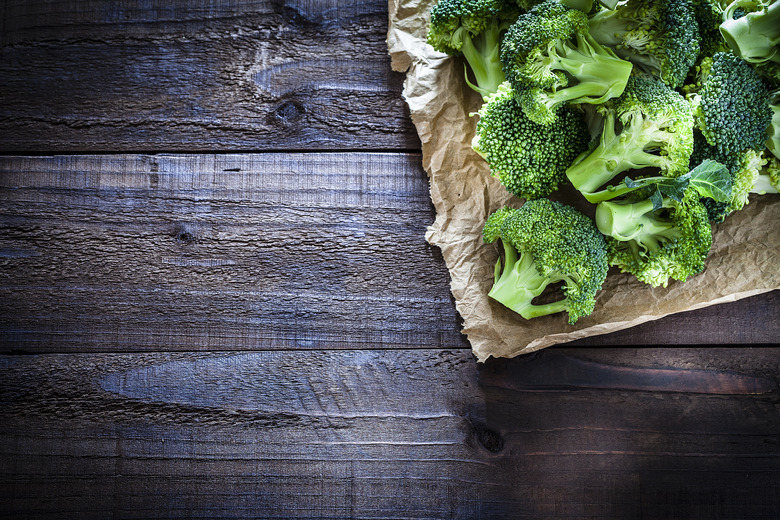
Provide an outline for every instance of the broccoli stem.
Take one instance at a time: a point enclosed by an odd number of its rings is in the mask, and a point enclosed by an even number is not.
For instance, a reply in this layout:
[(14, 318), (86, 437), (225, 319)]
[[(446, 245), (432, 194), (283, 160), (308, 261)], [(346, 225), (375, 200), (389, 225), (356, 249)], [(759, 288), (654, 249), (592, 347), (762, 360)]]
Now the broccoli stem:
[(494, 283), (488, 295), (524, 318), (528, 319), (564, 311), (568, 307), (565, 299), (550, 303), (537, 305), (532, 303), (533, 299), (541, 294), (550, 283), (556, 281), (541, 275), (536, 268), (532, 255), (520, 253), (519, 257), (516, 248), (507, 241), (502, 240), (504, 250), (503, 271), (501, 267), (501, 259), (497, 261)]
[[(466, 72), (466, 80), (469, 86), (486, 98), (497, 91), (500, 84), (505, 81), (505, 77), (500, 59), (500, 44), (503, 28), (497, 23), (493, 23), (484, 31), (477, 36), (472, 38), (463, 30), (463, 41), (461, 52), (468, 65)], [(468, 76), (468, 67), (472, 72), (476, 82), (472, 84)]]
[(620, 187), (609, 186), (601, 190), (598, 190), (622, 173), (630, 170), (651, 167), (664, 168), (666, 159), (662, 156), (644, 150), (659, 144), (654, 132), (647, 128), (640, 122), (632, 122), (631, 127), (625, 127), (619, 135), (615, 133), (615, 117), (609, 114), (604, 121), (604, 126), (599, 144), (591, 153), (586, 152), (576, 159), (567, 170), (566, 174), (571, 183), (590, 203), (597, 203), (617, 197), (632, 190), (624, 186)]
[(738, 55), (746, 61), (752, 63), (761, 63), (769, 61), (780, 63), (780, 53), (778, 53), (778, 43), (780, 43), (780, 2), (776, 1), (764, 9), (750, 12), (746, 15), (736, 19), (729, 15), (744, 2), (741, 0), (735, 0), (724, 12), (724, 21), (720, 27), (721, 34), (729, 47)]
[(573, 86), (560, 89), (548, 95), (550, 107), (573, 100), (593, 104), (600, 104), (611, 98), (619, 96), (623, 91), (633, 68), (632, 64), (613, 55), (597, 52), (587, 37), (578, 33), (576, 37), (577, 47), (565, 46), (559, 42), (556, 50), (550, 53), (551, 59), (550, 69), (563, 70), (578, 81)]
[[(608, 201), (598, 204), (596, 211), (596, 224), (599, 231), (621, 242), (635, 241), (647, 252), (654, 252), (667, 243), (679, 237), (680, 231), (673, 221), (658, 214), (654, 209), (653, 201), (649, 199), (637, 202), (629, 203), (612, 202)], [(664, 199), (663, 209), (671, 206), (668, 200)]]
[(778, 186), (773, 183), (770, 175), (764, 173), (760, 173), (757, 177), (753, 186), (750, 190), (750, 193), (760, 194), (760, 195), (776, 193), (780, 193)]

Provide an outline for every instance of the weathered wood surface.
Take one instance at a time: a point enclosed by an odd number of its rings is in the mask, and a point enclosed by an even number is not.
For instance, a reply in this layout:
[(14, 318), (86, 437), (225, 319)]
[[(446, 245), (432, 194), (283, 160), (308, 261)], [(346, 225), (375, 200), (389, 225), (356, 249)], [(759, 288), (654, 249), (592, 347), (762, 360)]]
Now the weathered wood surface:
[(139, 4), (100, 0), (73, 2), (58, 0), (4, 2), (0, 35), (0, 151), (26, 152), (147, 151), (232, 151), (290, 149), (417, 149), (420, 145), (401, 94), (402, 75), (391, 71), (385, 38), (387, 27), (387, 0), (328, 0), (152, 1)]
[[(449, 290), (447, 270), (437, 250), (425, 243), (424, 235), (434, 216), (428, 193), (428, 184), (417, 154), (362, 153), (286, 154), (9, 156), (0, 157), (0, 350), (7, 352), (79, 352), (94, 351), (366, 348), (469, 347), (459, 332), (458, 320)], [(780, 296), (775, 292), (733, 304), (682, 315), (577, 344), (767, 344), (780, 337)]]
[(774, 518), (780, 507), (780, 426), (777, 349), (735, 349), (547, 350), (531, 356), (476, 365), (466, 350), (345, 351), (4, 356), (0, 370), (0, 494), (4, 505), (0, 516), (32, 518), (464, 518), (618, 518), (623, 519)]
[(1, 348), (31, 351), (252, 349), (257, 348), (310, 348), (454, 345), (463, 347), (445, 268), (436, 250), (425, 243), (424, 232), (434, 217), (418, 155), (382, 154), (242, 154), (215, 155), (0, 157), (0, 199), (3, 208), (0, 223), (0, 302)]
[[(754, 348), (780, 343), (780, 291), (669, 317), (639, 327), (514, 359), (475, 364), (460, 330), (441, 256), (424, 241), (424, 231), (434, 218), (416, 136), (401, 95), (402, 75), (390, 72), (385, 43), (387, 2), (374, 0), (187, 0), (134, 2), (41, 0), (0, 2), (0, 238), (0, 518), (28, 519), (157, 518), (466, 518), (773, 519), (780, 517), (780, 348)], [(604, 345), (669, 345), (677, 348), (583, 348)], [(718, 343), (734, 348), (688, 348)]]

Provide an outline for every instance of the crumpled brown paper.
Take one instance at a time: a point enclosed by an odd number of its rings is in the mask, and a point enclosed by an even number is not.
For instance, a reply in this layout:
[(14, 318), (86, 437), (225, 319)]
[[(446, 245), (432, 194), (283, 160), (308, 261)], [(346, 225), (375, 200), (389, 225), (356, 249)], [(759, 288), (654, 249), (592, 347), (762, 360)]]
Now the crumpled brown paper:
[(480, 97), (465, 85), (463, 63), (436, 51), (425, 42), (429, 12), (436, 0), (389, 0), (389, 26), (387, 41), (393, 69), (406, 74), (403, 93), (422, 143), (423, 166), (429, 176), (431, 196), (437, 215), (426, 236), (428, 242), (440, 248), (451, 276), (451, 290), (464, 324), (463, 329), (478, 360), (483, 361), (490, 357), (512, 357), (568, 341), (627, 328), (671, 314), (738, 299), (780, 288), (780, 195), (757, 196), (742, 210), (715, 227), (713, 246), (704, 272), (683, 283), (672, 281), (667, 288), (652, 288), (612, 268), (591, 315), (579, 319), (576, 325), (567, 325), (566, 313), (526, 320), (488, 297), (499, 252), (496, 245), (483, 243), (481, 233), (485, 220), (490, 213), (508, 203), (517, 207), (522, 201), (513, 197), (492, 177), (486, 164), (470, 147), (477, 118), (469, 116), (479, 108)]

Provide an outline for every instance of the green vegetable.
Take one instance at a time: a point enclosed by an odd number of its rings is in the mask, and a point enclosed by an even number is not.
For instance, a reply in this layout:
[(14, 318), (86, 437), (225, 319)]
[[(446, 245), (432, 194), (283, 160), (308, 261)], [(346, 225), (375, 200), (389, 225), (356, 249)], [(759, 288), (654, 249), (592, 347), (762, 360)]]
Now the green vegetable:
[(484, 96), (492, 94), (505, 79), (500, 60), (500, 44), (503, 33), (516, 19), (520, 12), (518, 5), (510, 0), (440, 0), (431, 10), (427, 36), (428, 43), (436, 50), (452, 56), (462, 56), (475, 79), (473, 83), (466, 77), (469, 86)]
[(551, 124), (555, 119), (559, 108), (567, 103), (601, 103), (622, 93), (632, 69), (632, 65), (616, 56), (613, 51), (596, 42), (589, 34), (587, 16), (583, 12), (563, 5), (555, 0), (546, 0), (519, 17), (506, 33), (502, 45), (501, 55), (505, 76), (515, 91), (519, 104), (530, 119), (541, 124)]
[(767, 84), (750, 65), (739, 57), (727, 52), (719, 52), (712, 57), (709, 66), (702, 67), (696, 83), (701, 85), (700, 89), (689, 96), (693, 106), (696, 123), (708, 143), (724, 153), (739, 153), (751, 148), (758, 151), (764, 147), (767, 129), (772, 119), (772, 110), (770, 106), (770, 94)]
[(595, 203), (613, 198), (621, 194), (609, 188), (601, 188), (629, 170), (651, 167), (657, 169), (663, 176), (674, 177), (687, 172), (689, 168), (689, 159), (693, 149), (693, 117), (691, 107), (679, 93), (653, 77), (647, 75), (631, 76), (623, 95), (599, 107), (604, 117), (604, 126), (596, 148), (579, 156), (568, 169), (566, 174), (573, 186), (583, 194), (588, 201)]
[(780, 158), (780, 89), (770, 94), (770, 108), (772, 112), (772, 115), (769, 126), (767, 128), (765, 145), (768, 151), (776, 158)]
[(541, 125), (530, 120), (521, 109), (509, 84), (505, 83), (480, 108), (475, 137), (472, 142), (473, 147), (489, 164), (491, 171), (508, 191), (526, 199), (531, 199), (548, 196), (566, 180), (565, 171), (573, 159), (588, 147), (590, 136), (586, 125), (578, 111), (565, 107), (551, 125)]
[[(541, 198), (525, 202), (519, 209), (505, 207), (490, 215), (483, 230), (483, 238), (488, 244), (500, 240), (504, 250), (504, 256), (496, 264), (494, 280), (489, 296), (527, 319), (563, 312), (568, 312), (568, 323), (573, 324), (581, 317), (591, 314), (595, 306), (595, 298), (606, 277), (608, 266), (605, 240), (596, 228), (592, 220), (571, 206)], [(546, 288), (560, 281), (562, 297), (550, 303), (535, 303), (535, 299), (544, 293)]]
[(746, 61), (752, 63), (780, 62), (780, 1), (774, 0), (735, 0), (724, 9), (723, 16), (723, 22), (720, 27), (721, 34), (728, 45), (734, 53)]
[(708, 212), (709, 219), (714, 222), (721, 222), (729, 215), (743, 208), (749, 201), (749, 195), (753, 190), (764, 161), (762, 153), (750, 148), (740, 153), (727, 153), (707, 143), (701, 133), (697, 131), (694, 134), (694, 150), (691, 156), (690, 166), (694, 167), (708, 160), (716, 161), (724, 165), (730, 175), (732, 188), (729, 200), (716, 200), (710, 197), (704, 197), (702, 201)]
[[(730, 178), (727, 170), (724, 166), (714, 162), (707, 162), (689, 173), (684, 183), (670, 189), (648, 183), (641, 183), (624, 199), (598, 203), (596, 211), (596, 226), (607, 238), (609, 264), (634, 275), (639, 280), (652, 286), (667, 286), (671, 279), (682, 281), (703, 271), (712, 242), (712, 230), (706, 209), (700, 199), (707, 195), (724, 201), (730, 197)], [(673, 181), (660, 180), (668, 184)]]
[(751, 191), (753, 193), (764, 195), (764, 194), (771, 193), (776, 194), (780, 192), (780, 160), (774, 156), (770, 156), (766, 163), (757, 176)]
[(689, 0), (629, 0), (612, 10), (602, 10), (590, 17), (590, 33), (594, 39), (603, 45), (613, 48), (618, 56), (628, 60), (644, 72), (655, 75), (671, 87), (677, 87), (682, 85), (689, 70), (698, 57), (700, 36), (693, 6)]

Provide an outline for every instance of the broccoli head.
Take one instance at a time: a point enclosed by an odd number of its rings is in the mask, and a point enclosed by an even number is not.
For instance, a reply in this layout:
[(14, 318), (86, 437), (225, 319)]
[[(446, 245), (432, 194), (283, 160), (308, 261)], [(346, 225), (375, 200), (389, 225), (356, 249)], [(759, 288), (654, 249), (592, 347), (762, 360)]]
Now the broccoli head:
[(693, 66), (699, 54), (700, 35), (693, 4), (688, 0), (630, 0), (620, 4), (613, 10), (603, 9), (590, 17), (590, 33), (594, 39), (603, 45), (613, 48), (618, 56), (631, 62), (642, 71), (655, 75), (674, 89), (682, 85), (691, 66)]
[(712, 243), (712, 230), (706, 209), (700, 200), (700, 194), (695, 190), (688, 190), (679, 202), (665, 195), (659, 201), (652, 197), (641, 197), (647, 194), (646, 190), (640, 190), (625, 199), (601, 202), (596, 208), (596, 221), (598, 229), (606, 235), (609, 263), (634, 276), (642, 282), (654, 286), (666, 287), (671, 279), (682, 281), (703, 271)]
[(780, 63), (780, 0), (734, 0), (723, 11), (723, 21), (720, 27), (720, 32), (731, 50), (747, 62), (760, 64), (769, 62)]
[(720, 0), (691, 0), (694, 15), (699, 31), (699, 59), (712, 56), (716, 53), (728, 50), (728, 46), (722, 36), (720, 31), (723, 15), (723, 6)]
[(582, 11), (568, 7), (555, 0), (546, 0), (520, 16), (506, 33), (502, 44), (501, 59), (505, 76), (515, 90), (518, 101), (528, 117), (538, 123), (549, 124), (554, 121), (559, 108), (566, 103), (585, 103), (598, 104), (621, 94), (632, 71), (632, 64), (617, 57), (614, 52), (595, 41), (588, 33), (588, 17)]
[(772, 118), (769, 88), (763, 79), (747, 62), (729, 52), (719, 52), (713, 56), (709, 65), (701, 68), (697, 84), (701, 85), (697, 93), (695, 88), (689, 98), (693, 107), (696, 124), (709, 144), (726, 154), (743, 152), (747, 149), (761, 150), (767, 137), (766, 133)]
[(436, 50), (452, 56), (462, 56), (474, 77), (473, 84), (466, 75), (468, 85), (485, 97), (492, 93), (505, 80), (500, 59), (500, 43), (504, 32), (519, 16), (520, 10), (516, 3), (511, 0), (440, 0), (431, 10), (427, 36), (428, 43)]
[(762, 154), (753, 149), (749, 149), (738, 153), (725, 153), (706, 142), (704, 138), (699, 131), (694, 131), (694, 147), (690, 162), (691, 169), (708, 160), (713, 160), (725, 166), (731, 179), (731, 196), (726, 200), (717, 201), (709, 197), (703, 197), (702, 201), (708, 212), (708, 216), (711, 221), (717, 223), (721, 222), (730, 214), (743, 208), (749, 201), (749, 195), (753, 190), (764, 161)]
[(480, 108), (475, 137), (472, 142), (473, 148), (486, 160), (492, 173), (509, 192), (527, 199), (544, 197), (555, 191), (566, 178), (565, 171), (574, 158), (587, 148), (590, 140), (588, 129), (579, 112), (569, 107), (563, 109), (554, 123), (545, 125), (531, 121), (521, 109), (509, 84), (505, 82)]
[(691, 106), (680, 94), (659, 80), (649, 75), (637, 75), (630, 78), (623, 95), (598, 107), (604, 116), (604, 123), (597, 147), (580, 155), (567, 170), (566, 175), (575, 188), (581, 192), (587, 200), (594, 203), (613, 198), (622, 194), (609, 187), (601, 189), (621, 174), (633, 169), (656, 168), (663, 176), (674, 177), (688, 172), (690, 155), (693, 149), (693, 118)]
[[(608, 271), (605, 239), (596, 228), (592, 220), (574, 208), (545, 198), (527, 201), (518, 209), (506, 207), (494, 212), (487, 220), (483, 232), (484, 241), (490, 243), (500, 240), (504, 248), (503, 263), (500, 257), (496, 264), (494, 280), (489, 296), (527, 319), (562, 312), (568, 312), (568, 323), (573, 324), (582, 316), (589, 315), (594, 310), (596, 294), (601, 288)], [(533, 300), (542, 294), (547, 287), (560, 282), (563, 297), (549, 303), (537, 303)]]

